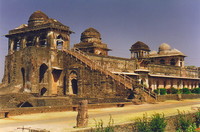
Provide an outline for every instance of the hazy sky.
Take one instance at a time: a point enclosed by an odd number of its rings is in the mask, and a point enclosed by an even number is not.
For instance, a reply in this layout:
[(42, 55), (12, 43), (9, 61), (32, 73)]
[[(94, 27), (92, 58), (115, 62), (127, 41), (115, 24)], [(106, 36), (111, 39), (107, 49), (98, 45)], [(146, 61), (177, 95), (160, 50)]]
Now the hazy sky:
[(188, 56), (186, 59), (186, 65), (191, 65), (200, 66), (200, 62), (199, 60), (200, 56), (199, 52), (200, 48), (200, 0), (0, 0), (0, 73), (0, 81), (3, 75), (5, 57), (7, 54), (8, 40), (3, 35), (7, 34), (9, 30), (13, 29), (22, 24), (27, 24), (30, 15), (37, 10), (41, 10), (50, 17), (58, 20), (65, 25), (69, 26), (75, 33), (71, 35), (71, 46), (80, 41), (80, 34), (86, 29), (90, 27), (94, 27), (101, 33), (103, 42), (108, 44), (108, 47), (113, 50), (108, 54), (115, 56), (130, 58), (130, 54), (129, 50), (132, 44), (137, 41), (141, 41), (149, 45), (151, 50), (158, 50), (158, 46), (164, 42), (170, 44), (172, 48), (175, 48), (181, 51)]

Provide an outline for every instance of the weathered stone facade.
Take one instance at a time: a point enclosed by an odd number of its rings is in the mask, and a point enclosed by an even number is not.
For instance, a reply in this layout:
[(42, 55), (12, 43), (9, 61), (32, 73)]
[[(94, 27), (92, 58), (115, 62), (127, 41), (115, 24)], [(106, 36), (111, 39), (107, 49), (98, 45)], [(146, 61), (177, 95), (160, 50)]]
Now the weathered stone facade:
[(151, 52), (148, 46), (141, 42), (135, 43), (131, 48), (131, 58), (120, 58), (107, 55), (109, 50), (106, 43), (102, 43), (101, 35), (95, 28), (87, 28), (81, 35), (80, 43), (74, 45), (74, 48), (70, 49), (70, 34), (73, 33), (70, 28), (66, 26), (54, 19), (49, 18), (47, 15), (40, 11), (35, 11), (30, 17), (28, 21), (28, 25), (24, 24), (17, 28), (9, 31), (10, 33), (5, 36), (9, 39), (9, 50), (5, 60), (5, 71), (2, 83), (0, 89), (0, 94), (17, 93), (29, 93), (35, 96), (44, 97), (48, 96), (55, 97), (60, 96), (72, 98), (122, 98), (120, 99), (128, 98), (131, 92), (138, 82), (148, 89), (152, 90), (158, 88), (181, 88), (185, 87), (192, 88), (198, 87), (199, 80), (197, 68), (188, 68), (184, 66), (184, 59), (185, 55), (179, 51), (171, 48), (168, 44), (162, 44), (159, 48), (159, 52)]
[[(125, 84), (120, 82), (113, 77), (112, 73), (105, 70), (96, 68), (96, 64), (89, 59), (85, 56), (75, 51), (69, 50), (70, 35), (72, 32), (69, 27), (65, 26), (56, 20), (50, 18), (40, 11), (36, 11), (30, 16), (28, 25), (23, 25), (15, 29), (10, 31), (8, 35), (5, 36), (9, 38), (9, 52), (6, 58), (5, 68), (5, 72), (3, 80), (3, 88), (1, 88), (1, 94), (12, 93), (18, 93), (22, 92), (31, 93), (38, 96), (64, 96), (92, 98), (113, 97), (120, 97), (125, 98), (128, 94)], [(38, 21), (42, 21), (41, 23), (37, 23)], [(88, 42), (85, 39), (84, 42)]]

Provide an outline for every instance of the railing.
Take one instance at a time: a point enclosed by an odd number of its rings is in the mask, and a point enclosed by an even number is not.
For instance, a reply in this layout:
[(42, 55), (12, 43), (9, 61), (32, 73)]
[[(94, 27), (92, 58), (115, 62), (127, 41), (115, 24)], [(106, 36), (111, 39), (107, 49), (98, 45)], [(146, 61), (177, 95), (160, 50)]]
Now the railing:
[[(74, 48), (70, 50), (66, 50), (67, 53), (75, 57), (81, 61), (82, 62), (89, 66), (90, 68), (94, 70), (98, 70), (102, 73), (103, 73), (108, 76), (113, 77), (111, 78), (118, 82), (124, 85), (126, 87), (124, 88), (133, 89), (133, 84), (137, 85), (136, 84), (136, 81), (131, 78), (128, 76), (124, 74), (123, 75), (119, 74), (114, 74), (107, 69), (107, 67), (101, 66), (96, 62), (94, 60), (90, 59), (90, 57), (88, 55), (76, 48)], [(145, 92), (149, 94), (151, 97), (156, 98), (156, 95), (149, 90), (145, 89), (141, 87), (138, 88), (140, 88)]]
[(72, 55), (78, 59), (80, 60), (87, 65), (92, 69), (95, 70), (99, 70), (100, 72), (105, 74), (106, 75), (111, 77), (118, 82), (119, 82), (125, 86), (126, 87), (130, 89), (132, 89), (132, 82), (130, 82), (130, 80), (124, 77), (116, 75), (105, 69), (105, 67), (102, 67), (99, 65), (94, 61), (89, 58), (86, 54), (79, 50), (74, 48), (75, 49), (69, 50), (66, 51), (66, 52)]

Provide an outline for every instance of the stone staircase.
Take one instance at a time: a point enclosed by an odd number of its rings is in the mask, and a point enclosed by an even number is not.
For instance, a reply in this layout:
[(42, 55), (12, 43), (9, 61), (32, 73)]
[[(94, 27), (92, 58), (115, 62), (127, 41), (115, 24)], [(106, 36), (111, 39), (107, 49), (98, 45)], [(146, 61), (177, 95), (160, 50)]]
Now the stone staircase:
[[(137, 86), (138, 85), (136, 81), (128, 76), (123, 74), (124, 75), (118, 74), (114, 74), (104, 67), (100, 66), (96, 61), (90, 59), (88, 55), (80, 50), (76, 48), (74, 48), (70, 50), (66, 50), (65, 52), (70, 55), (81, 61), (83, 63), (84, 63), (92, 69), (95, 70), (97, 70), (106, 75), (111, 77), (114, 80), (123, 85), (124, 85), (125, 89), (129, 89), (133, 90), (133, 86)], [(156, 94), (152, 93), (153, 92), (149, 90), (141, 87), (142, 86), (137, 87), (140, 88), (142, 90), (150, 96), (155, 99), (157, 98)]]

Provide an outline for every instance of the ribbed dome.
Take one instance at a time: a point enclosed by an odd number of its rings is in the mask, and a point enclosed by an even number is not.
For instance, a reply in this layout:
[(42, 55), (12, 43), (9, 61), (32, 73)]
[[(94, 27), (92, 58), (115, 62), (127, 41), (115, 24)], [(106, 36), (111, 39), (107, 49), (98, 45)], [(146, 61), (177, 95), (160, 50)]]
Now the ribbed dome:
[(29, 17), (28, 24), (29, 26), (33, 26), (38, 25), (48, 20), (50, 18), (48, 16), (41, 11), (36, 11)]
[(159, 48), (159, 52), (163, 51), (167, 51), (171, 50), (171, 46), (168, 44), (164, 43), (160, 45)]
[(101, 42), (101, 35), (96, 29), (92, 28), (90, 28), (86, 29), (83, 33), (82, 31), (81, 37), (81, 41), (84, 42)]
[(150, 48), (148, 47), (149, 46), (144, 43), (140, 41), (138, 41), (134, 44), (133, 44), (130, 50), (131, 51), (141, 50), (150, 51)]

